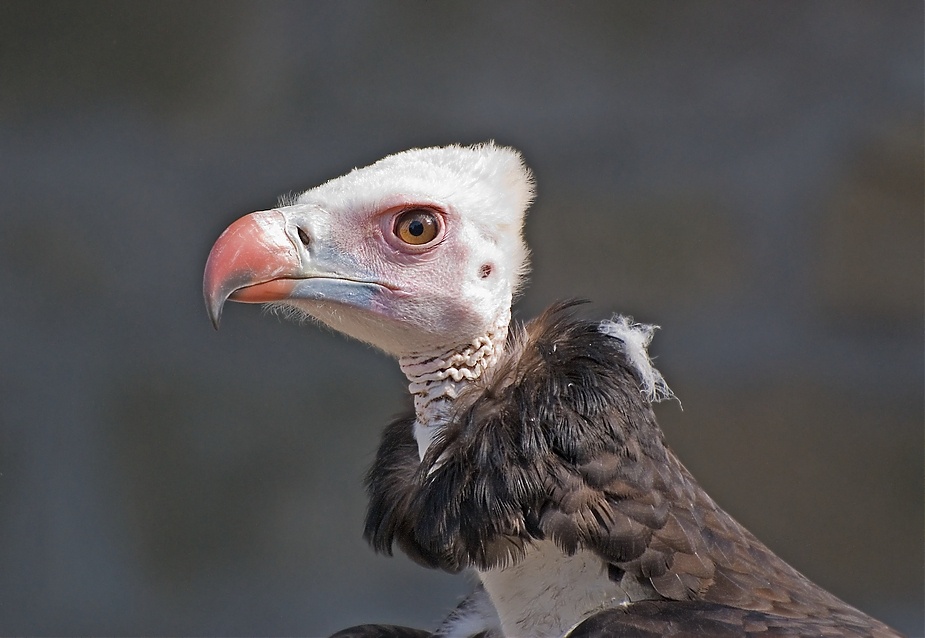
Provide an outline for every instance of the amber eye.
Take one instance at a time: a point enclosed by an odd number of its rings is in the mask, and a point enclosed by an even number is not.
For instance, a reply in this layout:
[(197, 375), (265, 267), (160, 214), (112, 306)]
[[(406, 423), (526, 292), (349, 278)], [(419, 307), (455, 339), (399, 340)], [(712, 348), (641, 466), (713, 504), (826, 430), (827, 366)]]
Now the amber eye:
[(434, 240), (439, 233), (440, 227), (437, 214), (430, 210), (421, 208), (404, 211), (396, 217), (393, 232), (402, 241), (411, 245), (424, 245)]

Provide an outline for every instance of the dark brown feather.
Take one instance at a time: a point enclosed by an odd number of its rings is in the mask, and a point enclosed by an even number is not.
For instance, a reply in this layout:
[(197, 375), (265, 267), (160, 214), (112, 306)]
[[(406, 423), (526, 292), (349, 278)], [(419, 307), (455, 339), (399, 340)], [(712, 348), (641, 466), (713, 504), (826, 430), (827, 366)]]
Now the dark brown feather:
[(329, 638), (430, 638), (433, 634), (428, 631), (399, 626), (375, 624), (366, 624), (352, 627), (339, 631)]
[(390, 554), (394, 541), (417, 563), (454, 572), (470, 566), (484, 570), (505, 566), (521, 559), (532, 540), (552, 539), (569, 555), (581, 549), (596, 552), (614, 580), (628, 575), (650, 585), (662, 601), (632, 604), (622, 611), (605, 612), (606, 618), (588, 621), (574, 635), (624, 635), (586, 633), (601, 623), (639, 628), (656, 620), (673, 635), (770, 635), (805, 635), (843, 626), (842, 636), (899, 635), (824, 591), (781, 560), (714, 503), (664, 443), (662, 433), (620, 340), (601, 332), (597, 324), (572, 318), (567, 304), (555, 306), (511, 337), (499, 362), (479, 382), (471, 384), (457, 400), (457, 410), (420, 463), (409, 416), (390, 424), (368, 479), (370, 502), (365, 535), (376, 550)]

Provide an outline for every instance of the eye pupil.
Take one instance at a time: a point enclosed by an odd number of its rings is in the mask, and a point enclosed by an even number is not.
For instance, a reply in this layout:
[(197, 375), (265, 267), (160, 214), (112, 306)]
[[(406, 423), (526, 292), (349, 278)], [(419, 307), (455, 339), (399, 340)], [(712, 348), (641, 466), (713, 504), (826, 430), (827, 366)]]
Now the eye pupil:
[(418, 237), (423, 234), (425, 229), (424, 224), (418, 220), (414, 220), (409, 223), (408, 227), (408, 231), (412, 236)]

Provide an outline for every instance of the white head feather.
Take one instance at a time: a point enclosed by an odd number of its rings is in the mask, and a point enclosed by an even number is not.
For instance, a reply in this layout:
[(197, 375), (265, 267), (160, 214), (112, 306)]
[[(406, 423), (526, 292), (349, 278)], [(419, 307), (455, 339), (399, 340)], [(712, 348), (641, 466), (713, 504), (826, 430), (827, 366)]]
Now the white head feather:
[[(522, 233), (525, 213), (533, 198), (533, 180), (518, 151), (486, 142), (478, 145), (415, 149), (397, 153), (300, 194), (291, 205), (280, 209), (287, 217), (307, 226), (312, 239), (352, 263), (355, 268), (408, 294), (385, 313), (373, 314), (321, 303), (285, 302), (339, 330), (398, 356), (448, 350), (482, 337), (503, 318), (505, 332), (510, 306), (528, 268), (528, 252)], [(399, 254), (386, 243), (375, 219), (385, 211), (414, 206), (429, 206), (443, 213), (446, 228), (443, 240), (425, 253)]]

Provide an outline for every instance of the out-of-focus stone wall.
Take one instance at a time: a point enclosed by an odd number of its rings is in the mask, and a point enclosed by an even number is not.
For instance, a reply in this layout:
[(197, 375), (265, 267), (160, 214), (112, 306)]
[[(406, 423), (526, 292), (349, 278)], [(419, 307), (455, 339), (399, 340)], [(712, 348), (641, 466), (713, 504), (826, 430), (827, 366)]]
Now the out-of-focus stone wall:
[(683, 402), (657, 407), (669, 441), (715, 499), (796, 567), (840, 596), (913, 635), (922, 635), (923, 495), (923, 10), (920, 4), (895, 2), (734, 3), (568, 3), (6, 2), (0, 5), (0, 471), (0, 635), (322, 635), (352, 623), (377, 621), (432, 626), (470, 586), (468, 578), (428, 572), (403, 558), (375, 557), (360, 538), (365, 502), (361, 482), (384, 423), (408, 401), (397, 365), (379, 354), (314, 327), (286, 324), (251, 307), (230, 306), (219, 334), (213, 334), (201, 303), (200, 278), (209, 246), (231, 219), (394, 151), (418, 145), (493, 139), (522, 148), (538, 179), (538, 199), (527, 220), (534, 271), (514, 314), (527, 319), (557, 298), (588, 297), (590, 317), (620, 312), (663, 326), (652, 345), (658, 364)]

